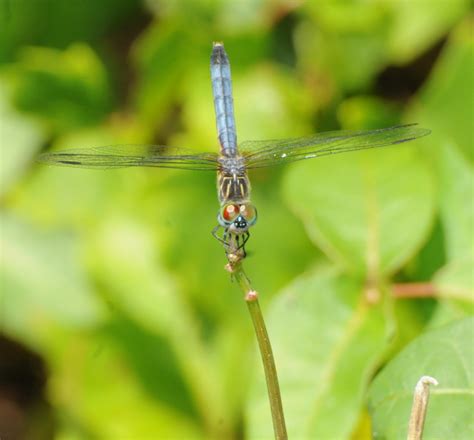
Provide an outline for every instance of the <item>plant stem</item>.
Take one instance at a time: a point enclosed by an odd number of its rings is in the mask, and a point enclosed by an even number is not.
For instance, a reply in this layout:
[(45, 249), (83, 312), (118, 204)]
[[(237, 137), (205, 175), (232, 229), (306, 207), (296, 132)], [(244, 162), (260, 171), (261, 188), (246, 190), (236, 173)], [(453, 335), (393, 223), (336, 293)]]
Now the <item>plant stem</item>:
[(422, 376), (419, 380), (415, 388), (413, 402), (409, 424), (407, 440), (421, 440), (422, 438), (424, 425), (429, 397), (430, 385), (438, 385), (437, 380), (429, 376)]
[(242, 267), (242, 263), (239, 258), (236, 263), (230, 261), (227, 267), (234, 277), (243, 292), (254, 327), (260, 351), (264, 369), (271, 411), (275, 438), (278, 440), (285, 440), (288, 438), (287, 434), (278, 380), (271, 344), (269, 338), (259, 304), (257, 292), (252, 288), (251, 284)]
[(437, 294), (436, 287), (433, 283), (425, 282), (418, 283), (405, 283), (393, 284), (391, 289), (393, 297), (398, 298), (412, 298), (435, 297)]

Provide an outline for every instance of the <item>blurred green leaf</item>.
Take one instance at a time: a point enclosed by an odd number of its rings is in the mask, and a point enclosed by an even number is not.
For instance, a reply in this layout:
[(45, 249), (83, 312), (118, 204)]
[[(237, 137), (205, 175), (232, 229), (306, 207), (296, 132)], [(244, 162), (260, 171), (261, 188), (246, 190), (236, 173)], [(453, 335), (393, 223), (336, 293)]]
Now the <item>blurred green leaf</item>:
[(473, 234), (474, 226), (474, 211), (472, 208), (472, 202), (474, 199), (474, 168), (470, 166), (454, 145), (450, 145), (442, 144), (439, 149), (438, 156), (438, 168), (440, 176), (440, 204), (441, 214), (444, 230), (447, 253), (450, 260), (456, 260), (466, 258), (473, 253), (474, 247), (474, 238)]
[(121, 216), (120, 218), (109, 217), (108, 221), (99, 226), (90, 237), (90, 251), (91, 265), (97, 277), (110, 293), (113, 304), (143, 326), (147, 330), (157, 334), (166, 334), (181, 311), (175, 285), (170, 276), (156, 264), (156, 257), (151, 234), (145, 227)]
[[(339, 98), (342, 93), (356, 91), (367, 88), (375, 75), (387, 62), (384, 42), (380, 34), (383, 29), (383, 21), (378, 24), (375, 30), (371, 28), (360, 31), (337, 32), (332, 29), (326, 29), (311, 21), (303, 21), (296, 36), (296, 50), (299, 62), (306, 76), (318, 82), (318, 88), (324, 88), (328, 101)], [(335, 2), (322, 2), (321, 6), (330, 4)]]
[(399, 109), (394, 105), (386, 102), (379, 98), (372, 96), (363, 96), (351, 97), (345, 100), (339, 105), (338, 112), (338, 119), (343, 127), (356, 130), (362, 127), (369, 129), (374, 129), (386, 126), (392, 126), (400, 123), (399, 116)]
[(60, 0), (42, 0), (38, 1), (22, 0), (0, 0), (0, 7), (0, 62), (14, 58), (15, 51), (19, 48), (26, 45), (39, 45), (63, 48), (72, 43), (79, 41), (97, 42), (111, 33), (114, 28), (122, 31), (130, 26), (131, 16), (136, 20), (142, 9), (141, 3), (134, 0), (115, 0), (64, 2)]
[(455, 0), (448, 2), (435, 2), (431, 4), (422, 1), (410, 2), (401, 2), (397, 0), (392, 0), (384, 2), (384, 6), (391, 8), (392, 20), (389, 30), (388, 45), (387, 50), (390, 56), (397, 64), (411, 61), (438, 41), (460, 20), (468, 13), (470, 6), (469, 0)]
[(472, 132), (472, 120), (474, 120), (474, 109), (471, 104), (474, 100), (474, 93), (470, 80), (474, 75), (474, 66), (473, 60), (474, 41), (471, 30), (473, 20), (468, 18), (453, 31), (427, 83), (421, 91), (419, 100), (414, 102), (410, 112), (412, 119), (421, 122), (434, 130), (428, 138), (420, 140), (420, 144), (425, 146), (425, 155), (432, 158), (437, 170), (439, 179), (439, 199), (442, 225), (444, 230), (446, 251), (448, 260), (465, 258), (472, 253), (474, 246), (472, 231), (474, 227), (474, 213), (472, 209), (472, 201), (474, 197), (474, 144)]
[[(372, 306), (367, 303), (363, 293), (363, 287), (356, 281), (327, 270), (318, 270), (298, 279), (279, 295), (268, 314), (268, 326), (278, 370), (284, 409), (286, 416), (289, 438), (303, 438), (340, 439), (347, 438), (357, 425), (365, 387), (384, 349), (387, 335), (387, 325), (381, 305)], [(249, 438), (271, 438), (272, 428), (263, 373), (259, 367), (255, 373), (256, 380), (247, 414), (249, 425)]]
[(459, 301), (454, 301), (450, 300), (448, 301), (444, 300), (439, 302), (437, 306), (435, 311), (432, 316), (427, 327), (429, 329), (435, 329), (445, 325), (453, 322), (458, 321), (467, 317), (473, 316), (472, 306), (468, 303), (463, 302)]
[(172, 276), (165, 270), (152, 240), (152, 235), (145, 225), (122, 216), (115, 219), (111, 218), (91, 238), (89, 255), (96, 277), (107, 290), (109, 300), (122, 314), (136, 322), (151, 334), (166, 337), (175, 354), (202, 418), (206, 420), (211, 432), (216, 431), (225, 437), (230, 423), (229, 409), (221, 392), (209, 356), (201, 339), (199, 323), (195, 313), (186, 301)]
[(423, 438), (427, 440), (445, 438), (467, 439), (474, 437), (474, 426), (472, 422), (472, 409), (474, 405), (474, 346), (471, 341), (474, 330), (474, 318), (470, 317), (422, 335), (410, 344), (392, 361), (384, 369), (376, 378), (370, 390), (370, 410), (373, 422), (373, 435), (376, 439), (381, 438), (389, 440), (406, 438), (414, 388), (421, 376), (428, 375), (438, 380), (440, 386), (432, 388), (427, 413)]
[[(92, 231), (105, 218), (117, 212), (137, 211), (137, 206), (143, 208), (148, 186), (147, 171), (143, 169), (107, 170), (74, 169), (36, 164), (35, 172), (31, 174), (29, 179), (19, 185), (15, 194), (15, 201), (10, 208), (25, 218), (29, 218), (42, 225), (70, 228), (86, 233)], [(90, 148), (101, 145), (111, 145), (128, 142), (125, 138), (118, 136), (110, 126), (71, 131), (57, 139), (51, 150), (74, 148)]]
[[(209, 33), (209, 41), (226, 39), (226, 41), (234, 36), (238, 36), (261, 33), (265, 32), (280, 16), (284, 11), (294, 9), (294, 3), (290, 0), (266, 1), (205, 1), (197, 2), (193, 0), (175, 0), (171, 2), (164, 2), (160, 0), (145, 0), (146, 7), (160, 19), (166, 18), (166, 22), (173, 22), (184, 21), (193, 30), (197, 38), (203, 34)], [(198, 30), (193, 26), (202, 26)], [(185, 24), (181, 23), (181, 27), (185, 27)]]
[(437, 294), (441, 299), (436, 311), (429, 324), (431, 328), (435, 328), (450, 322), (474, 315), (474, 262), (472, 257), (463, 259), (453, 260), (436, 273), (433, 282), (437, 290)]
[[(436, 139), (445, 144), (453, 144), (460, 150), (471, 166), (474, 164), (474, 145), (472, 129), (472, 122), (474, 118), (474, 108), (472, 104), (474, 100), (474, 89), (471, 84), (474, 76), (474, 64), (473, 60), (474, 40), (472, 33), (472, 17), (467, 19), (453, 31), (428, 81), (421, 91), (418, 100), (414, 102), (413, 109), (417, 119), (433, 129), (433, 138), (424, 140), (428, 145)], [(445, 158), (440, 157), (441, 164)]]
[(136, 375), (145, 391), (156, 400), (167, 406), (192, 418), (197, 418), (196, 410), (180, 370), (179, 365), (168, 338), (147, 332), (144, 328), (131, 320), (124, 317), (116, 307), (114, 318), (104, 328), (100, 333), (108, 337), (113, 345), (119, 349), (124, 359)]
[[(180, 22), (168, 22), (162, 26), (152, 26), (142, 34), (133, 47), (132, 58), (138, 72), (139, 80), (134, 92), (134, 102), (146, 130), (150, 131), (149, 136), (154, 134), (156, 127), (161, 128), (174, 105), (180, 101), (183, 81), (187, 70), (195, 59), (193, 50), (194, 46), (188, 43), (191, 36), (190, 31), (179, 26)], [(197, 60), (199, 66), (199, 58)]]
[(3, 309), (1, 313), (2, 327), (29, 340), (35, 340), (40, 329), (55, 322), (67, 327), (76, 327), (83, 328), (97, 325), (103, 319), (103, 308), (101, 303), (93, 296), (93, 292), (84, 273), (81, 269), (77, 246), (70, 235), (57, 233), (47, 233), (38, 229), (11, 215), (4, 213), (1, 218), (1, 269), (2, 299), (1, 304)]
[(29, 164), (34, 154), (39, 150), (44, 138), (41, 128), (36, 122), (19, 114), (12, 109), (7, 101), (7, 93), (3, 85), (0, 88), (0, 118), (1, 122), (0, 145), (0, 155), (1, 159), (0, 168), (0, 195), (4, 195), (21, 176)]
[(259, 66), (255, 66), (243, 76), (236, 79), (233, 86), (235, 95), (236, 119), (242, 140), (251, 139), (275, 139), (281, 137), (293, 137), (306, 134), (312, 129), (308, 122), (308, 117), (316, 105), (310, 96), (302, 90), (300, 83), (286, 71), (269, 64), (262, 64)]
[(407, 265), (403, 268), (403, 275), (410, 280), (421, 281), (429, 281), (433, 276), (442, 266), (446, 264), (445, 236), (439, 215), (436, 219), (429, 238), (421, 249)]
[(334, 2), (306, 2), (303, 7), (309, 14), (304, 17), (295, 36), (296, 48), (300, 62), (308, 74), (315, 73), (329, 83), (335, 96), (344, 91), (352, 92), (368, 87), (374, 76), (388, 62), (385, 47), (386, 43), (385, 39), (388, 17), (386, 11), (382, 8), (377, 8), (368, 3), (358, 2)]
[(443, 297), (462, 300), (474, 304), (474, 271), (473, 273), (474, 263), (473, 258), (469, 259), (466, 259), (458, 261), (454, 261), (450, 263), (438, 272), (434, 279), (434, 283), (439, 291), (439, 295)]
[(339, 33), (351, 31), (373, 32), (380, 22), (384, 17), (384, 9), (373, 7), (373, 4), (360, 2), (342, 1), (336, 1), (334, 2), (322, 2), (320, 5), (313, 2), (304, 3), (304, 8), (308, 11), (308, 15), (312, 17), (320, 23), (321, 27)]
[(101, 121), (111, 109), (111, 97), (105, 70), (101, 60), (97, 56), (90, 47), (84, 44), (76, 43), (63, 51), (41, 47), (33, 47), (23, 48), (20, 54), (18, 62), (10, 66), (4, 73), (5, 77), (12, 88), (13, 101), (17, 108), (25, 112), (33, 114), (47, 126), (55, 130), (68, 130), (79, 126), (88, 125)]
[(285, 190), (286, 200), (303, 222), (311, 239), (324, 250), (326, 254), (347, 268), (358, 273), (367, 273), (372, 279), (395, 272), (417, 251), (429, 232), (434, 216), (434, 190), (431, 175), (413, 145), (380, 151), (360, 152), (349, 157), (342, 155), (295, 165), (288, 173)]
[[(50, 384), (50, 395), (58, 410), (61, 431), (64, 438), (81, 439), (120, 439), (124, 438), (155, 439), (166, 439), (171, 438), (196, 440), (206, 438), (191, 417), (153, 398), (143, 385), (139, 383), (127, 364), (125, 359), (111, 342), (109, 336), (105, 337), (95, 334), (93, 338), (87, 338), (76, 335), (61, 347), (50, 362), (54, 366), (56, 380)], [(154, 374), (160, 374), (158, 369)]]

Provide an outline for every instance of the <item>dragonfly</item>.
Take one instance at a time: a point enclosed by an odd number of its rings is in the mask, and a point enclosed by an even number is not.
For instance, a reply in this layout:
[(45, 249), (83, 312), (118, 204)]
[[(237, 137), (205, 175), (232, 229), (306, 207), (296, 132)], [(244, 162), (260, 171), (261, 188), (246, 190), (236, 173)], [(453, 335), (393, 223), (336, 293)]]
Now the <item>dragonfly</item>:
[(129, 167), (150, 167), (217, 172), (217, 192), (220, 206), (217, 217), (217, 224), (211, 234), (223, 244), (228, 257), (238, 255), (240, 259), (246, 256), (245, 246), (250, 236), (249, 229), (257, 223), (257, 209), (251, 201), (251, 186), (247, 171), (267, 167), (337, 154), (394, 145), (410, 141), (429, 134), (430, 130), (419, 127), (415, 124), (399, 125), (381, 129), (357, 131), (330, 131), (303, 137), (278, 140), (245, 141), (238, 146), (234, 111), (230, 63), (222, 42), (214, 42), (212, 50), (210, 67), (216, 122), (220, 151), (197, 153), (192, 149), (155, 145), (123, 145), (94, 147), (86, 149), (69, 149), (40, 155), (38, 161), (46, 164), (95, 169), (111, 169)]

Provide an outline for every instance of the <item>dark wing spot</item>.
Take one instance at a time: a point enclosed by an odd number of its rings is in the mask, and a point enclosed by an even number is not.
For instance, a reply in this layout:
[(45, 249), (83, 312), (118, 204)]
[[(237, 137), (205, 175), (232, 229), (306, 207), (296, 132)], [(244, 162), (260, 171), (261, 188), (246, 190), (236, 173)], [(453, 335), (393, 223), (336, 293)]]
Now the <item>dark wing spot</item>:
[(64, 164), (69, 165), (81, 165), (81, 162), (77, 161), (69, 160), (62, 160), (58, 162)]
[(414, 140), (417, 138), (415, 137), (410, 137), (412, 138), (407, 138), (394, 141), (392, 144), (393, 145), (399, 144), (401, 143), (408, 142), (412, 140)]

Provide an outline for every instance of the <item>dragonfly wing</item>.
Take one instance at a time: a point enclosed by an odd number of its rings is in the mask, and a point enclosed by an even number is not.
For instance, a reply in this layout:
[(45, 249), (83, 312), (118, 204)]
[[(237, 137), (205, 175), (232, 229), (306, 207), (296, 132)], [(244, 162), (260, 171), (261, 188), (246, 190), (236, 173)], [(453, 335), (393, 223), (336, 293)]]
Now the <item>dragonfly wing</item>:
[(193, 150), (181, 148), (153, 145), (119, 145), (115, 146), (109, 146), (80, 149), (70, 149), (42, 154), (37, 158), (38, 162), (51, 165), (55, 165), (84, 168), (99, 169), (121, 168), (134, 166), (147, 167), (173, 168), (193, 170), (214, 170), (218, 169), (217, 154), (213, 153), (197, 153)]
[(417, 123), (386, 128), (366, 131), (339, 131), (325, 132), (307, 137), (283, 140), (253, 141), (244, 142), (240, 146), (242, 153), (246, 159), (248, 169), (264, 167), (334, 154), (388, 146), (409, 141), (429, 134), (430, 130), (417, 127)]

